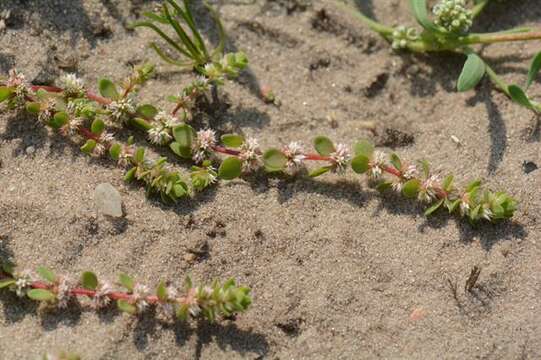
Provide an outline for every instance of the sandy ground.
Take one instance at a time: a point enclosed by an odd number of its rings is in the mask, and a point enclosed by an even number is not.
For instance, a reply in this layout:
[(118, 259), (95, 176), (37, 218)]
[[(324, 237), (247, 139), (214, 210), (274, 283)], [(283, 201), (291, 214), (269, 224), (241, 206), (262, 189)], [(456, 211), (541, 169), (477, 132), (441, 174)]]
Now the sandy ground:
[[(381, 196), (352, 173), (342, 178), (330, 174), (317, 180), (253, 177), (222, 184), (190, 200), (169, 207), (146, 197), (142, 188), (123, 184), (120, 171), (107, 162), (88, 159), (75, 147), (50, 134), (25, 115), (0, 114), (0, 256), (12, 258), (25, 267), (44, 265), (66, 274), (92, 270), (111, 281), (123, 270), (150, 284), (163, 279), (181, 280), (188, 272), (199, 282), (232, 276), (253, 288), (254, 305), (247, 313), (215, 325), (200, 323), (162, 325), (149, 315), (134, 321), (112, 310), (99, 313), (83, 310), (39, 314), (33, 305), (7, 294), (0, 295), (0, 359), (32, 359), (48, 350), (72, 350), (89, 359), (541, 359), (541, 173), (524, 162), (540, 164), (539, 133), (532, 134), (532, 114), (509, 101), (485, 80), (475, 92), (459, 94), (453, 90), (464, 59), (459, 57), (396, 55), (383, 41), (324, 1), (278, 0), (222, 1), (220, 7), (230, 38), (229, 48), (245, 50), (251, 61), (251, 70), (225, 88), (223, 97), (231, 106), (226, 112), (205, 118), (214, 128), (257, 136), (265, 147), (299, 139), (308, 144), (315, 135), (324, 134), (350, 145), (363, 136), (410, 159), (426, 159), (443, 172), (453, 172), (461, 183), (480, 176), (494, 189), (507, 190), (521, 202), (514, 222), (474, 227), (441, 214), (427, 221), (420, 206), (392, 195)], [(130, 32), (123, 26), (151, 5), (144, 1), (110, 0), (16, 0), (0, 3), (0, 9), (11, 9), (6, 31), (0, 35), (0, 69), (3, 73), (15, 65), (37, 83), (50, 83), (64, 72), (75, 71), (93, 85), (102, 75), (120, 79), (128, 74), (132, 64), (157, 59), (145, 46), (155, 36), (146, 30)], [(541, 9), (537, 0), (492, 5), (476, 25), (479, 31), (492, 31), (518, 25), (541, 25)], [(527, 66), (540, 42), (489, 46), (482, 52), (509, 82), (524, 82)], [(127, 216), (114, 223), (97, 215), (92, 197), (95, 186), (108, 181), (121, 191)], [(359, 7), (388, 24), (412, 23), (406, 0), (358, 0)], [(190, 78), (164, 66), (143, 93), (143, 98), (165, 104), (163, 98), (178, 91)], [(283, 106), (265, 105), (257, 96), (257, 84), (272, 86)], [(473, 293), (464, 293), (464, 282), (475, 265), (483, 268)], [(377, 122), (378, 136), (362, 128), (365, 121)], [(205, 33), (213, 38), (212, 26), (204, 24)], [(455, 299), (447, 279), (458, 287)], [(539, 82), (531, 93), (541, 96)]]

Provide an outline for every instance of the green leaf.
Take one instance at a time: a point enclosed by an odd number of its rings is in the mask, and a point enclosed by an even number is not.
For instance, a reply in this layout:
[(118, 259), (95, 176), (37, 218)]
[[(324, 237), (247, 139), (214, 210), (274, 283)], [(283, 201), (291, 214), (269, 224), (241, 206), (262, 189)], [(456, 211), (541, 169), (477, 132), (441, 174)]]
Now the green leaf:
[(453, 175), (449, 175), (443, 180), (442, 187), (446, 192), (449, 192), (452, 188), (453, 181), (454, 179)]
[(401, 161), (397, 154), (394, 153), (390, 155), (390, 161), (393, 166), (398, 170), (401, 171), (402, 165)]
[(52, 301), (56, 299), (56, 298), (55, 294), (50, 291), (43, 289), (32, 289), (27, 292), (27, 295), (30, 299), (38, 301)]
[(330, 166), (326, 166), (324, 167), (318, 168), (310, 172), (309, 175), (311, 177), (317, 177), (322, 175), (326, 173), (331, 170), (331, 168)]
[(403, 195), (408, 198), (412, 198), (416, 197), (418, 193), (421, 186), (421, 184), (419, 180), (415, 179), (411, 179), (404, 184), (402, 191)]
[(92, 122), (91, 127), (91, 132), (96, 135), (99, 135), (104, 131), (105, 127), (105, 123), (100, 119), (96, 119)]
[(133, 158), (134, 162), (139, 164), (143, 162), (144, 162), (145, 156), (145, 149), (142, 147), (138, 147), (136, 150), (135, 155), (134, 153)]
[(481, 183), (481, 180), (475, 180), (471, 182), (467, 185), (465, 192), (469, 192), (475, 189), (476, 188), (480, 187)]
[[(533, 59), (529, 70), (527, 83), (526, 88), (527, 89), (531, 86), (537, 76), (537, 75), (541, 69), (541, 52), (539, 52)], [(0, 96), (0, 100), (1, 102), (1, 98)]]
[(69, 119), (69, 115), (65, 112), (62, 111), (60, 112), (55, 113), (54, 117), (50, 120), (49, 124), (52, 128), (56, 129), (60, 129), (63, 126), (68, 123)]
[(85, 144), (81, 147), (81, 151), (87, 154), (92, 154), (93, 151), (97, 144), (95, 140), (91, 139), (88, 139)]
[(8, 87), (7, 87), (4, 86), (0, 87), (0, 103), (6, 100), (13, 94), (13, 90), (12, 89)]
[(129, 183), (130, 182), (134, 180), (136, 171), (137, 171), (137, 167), (134, 167), (127, 171), (124, 177), (124, 181)]
[(460, 199), (457, 199), (453, 201), (449, 201), (448, 199), (445, 199), (445, 205), (450, 213), (453, 213), (458, 207), (461, 201)]
[(392, 182), (385, 181), (381, 181), (376, 187), (376, 190), (382, 193), (392, 188)]
[(486, 70), (486, 66), (484, 62), (478, 55), (474, 53), (470, 53), (468, 56), (457, 83), (457, 88), (459, 92), (467, 91), (473, 89), (481, 80), (485, 74)]
[(109, 153), (112, 159), (116, 161), (117, 160), (120, 158), (120, 153), (121, 155), (122, 148), (121, 144), (117, 143), (116, 143), (112, 145), (109, 150)]
[(423, 174), (425, 178), (428, 178), (430, 174), (430, 167), (428, 161), (424, 160), (420, 160), (422, 161), (419, 161), (423, 170)]
[(111, 81), (107, 79), (100, 79), (98, 85), (100, 94), (105, 97), (111, 99), (116, 99), (120, 97), (120, 96), (114, 83)]
[(6, 260), (7, 261), (0, 261), (0, 272), (2, 271), (7, 274), (12, 275), (14, 275), (13, 274), (15, 270), (15, 264), (10, 261)]
[(368, 158), (371, 158), (374, 151), (374, 145), (370, 142), (366, 140), (362, 140), (358, 142), (357, 142), (354, 147), (354, 151), (355, 155), (363, 155)]
[(158, 113), (158, 109), (152, 105), (150, 104), (145, 104), (140, 106), (136, 109), (137, 113), (137, 114), (147, 119), (153, 119)]
[(441, 207), (444, 202), (445, 199), (441, 199), (426, 210), (424, 214), (426, 215), (424, 216), (428, 216), (432, 214)]
[(168, 293), (164, 282), (162, 280), (159, 285), (157, 289), (157, 297), (162, 301), (166, 301), (168, 298)]
[(5, 280), (0, 280), (0, 289), (5, 288), (16, 283), (16, 280), (14, 279), (3, 279)]
[(351, 162), (352, 169), (358, 174), (362, 174), (368, 171), (370, 167), (369, 162), (370, 161), (368, 157), (364, 155), (357, 155)]
[(56, 275), (50, 270), (44, 267), (38, 267), (36, 271), (43, 279), (48, 281), (49, 282), (54, 283), (56, 280)]
[(418, 23), (425, 29), (431, 32), (440, 32), (438, 28), (429, 20), (428, 14), (426, 0), (410, 0), (411, 5), (413, 13)]
[(40, 103), (36, 102), (27, 102), (26, 105), (26, 111), (32, 114), (37, 114), (41, 111), (41, 107)]
[(96, 275), (92, 272), (84, 272), (82, 275), (81, 282), (82, 286), (87, 289), (92, 290), (96, 290), (98, 285), (98, 279)]
[(288, 159), (285, 154), (281, 151), (277, 149), (268, 149), (263, 156), (263, 162), (267, 171), (272, 172), (276, 172), (284, 170), (287, 164)]
[(125, 312), (132, 315), (136, 313), (137, 310), (135, 306), (131, 304), (126, 300), (120, 299), (121, 300), (117, 300), (117, 306), (120, 311)]
[(534, 108), (530, 100), (526, 94), (523, 89), (516, 85), (511, 85), (507, 88), (513, 101), (529, 109), (530, 109)]
[(240, 176), (242, 171), (242, 164), (241, 160), (235, 157), (227, 157), (222, 163), (219, 168), (218, 174), (221, 179), (228, 180), (232, 180)]
[(245, 140), (241, 135), (233, 134), (225, 134), (221, 136), (221, 140), (224, 145), (231, 148), (238, 148), (242, 146), (244, 144)]
[(318, 153), (323, 156), (327, 156), (334, 152), (335, 151), (335, 147), (332, 141), (328, 138), (324, 136), (319, 136), (315, 138), (314, 143), (315, 148)]
[(173, 135), (178, 145), (170, 145), (171, 149), (178, 155), (185, 158), (191, 158), (192, 148), (192, 144), (195, 138), (195, 132), (192, 127), (186, 124), (177, 126), (173, 130)]
[(124, 273), (121, 273), (119, 276), (119, 283), (124, 287), (130, 292), (132, 292), (135, 285), (135, 282), (133, 278)]

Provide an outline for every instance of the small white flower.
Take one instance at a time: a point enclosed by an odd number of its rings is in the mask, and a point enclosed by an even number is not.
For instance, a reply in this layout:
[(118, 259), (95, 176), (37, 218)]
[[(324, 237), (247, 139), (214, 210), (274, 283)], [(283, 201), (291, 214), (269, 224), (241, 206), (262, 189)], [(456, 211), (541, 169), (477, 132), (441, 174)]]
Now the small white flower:
[(334, 166), (333, 171), (338, 172), (344, 172), (351, 157), (350, 152), (348, 148), (345, 144), (337, 144), (335, 152), (331, 153), (330, 156), (332, 162)]
[(172, 128), (182, 123), (175, 117), (176, 116), (171, 115), (164, 111), (161, 111), (156, 115), (154, 120), (160, 123), (165, 127), (168, 128)]
[(373, 157), (373, 158), (370, 162), (370, 171), (369, 175), (374, 179), (377, 179), (381, 177), (385, 168), (386, 154), (380, 151), (375, 151)]
[(168, 129), (161, 124), (159, 124), (148, 130), (148, 137), (151, 142), (157, 145), (164, 145), (168, 143), (172, 140), (172, 136), (170, 134)]
[(31, 271), (27, 270), (25, 270), (20, 273), (16, 275), (17, 279), (15, 283), (15, 291), (18, 297), (24, 297), (26, 294), (26, 289), (31, 286), (32, 282), (34, 281), (34, 277)]
[(55, 110), (56, 102), (52, 99), (47, 99), (46, 103), (41, 105), (40, 114), (39, 112), (38, 120), (43, 123), (48, 123), (52, 118), (54, 114)]
[(239, 158), (242, 162), (242, 168), (244, 172), (248, 172), (255, 171), (259, 166), (259, 160), (261, 153), (257, 139), (253, 138), (248, 138), (242, 145), (239, 150)]
[(111, 301), (111, 299), (107, 296), (113, 292), (113, 290), (111, 284), (107, 282), (103, 282), (100, 286), (97, 291), (96, 291), (94, 296), (92, 305), (96, 309), (102, 308), (108, 305)]
[(288, 169), (292, 171), (297, 169), (302, 166), (304, 161), (306, 157), (304, 154), (304, 150), (302, 144), (298, 142), (292, 142), (283, 148), (283, 152), (285, 156), (286, 156), (288, 160), (286, 165)]
[(131, 97), (126, 98), (111, 102), (108, 106), (109, 111), (111, 111), (113, 118), (119, 121), (121, 120), (124, 121), (130, 116), (134, 114), (136, 110), (135, 106), (135, 102)]
[(65, 94), (69, 97), (79, 97), (83, 95), (85, 90), (84, 86), (84, 82), (74, 74), (66, 74), (60, 78), (59, 82), (61, 88), (63, 88)]
[(57, 287), (56, 294), (56, 295), (58, 302), (58, 306), (61, 308), (66, 308), (70, 297), (71, 286), (69, 280), (65, 278), (62, 278)]
[(143, 312), (149, 304), (148, 303), (146, 299), (149, 294), (149, 289), (146, 285), (140, 284), (136, 284), (133, 290), (133, 292), (132, 297), (139, 312)]
[(61, 133), (66, 136), (70, 136), (75, 135), (77, 131), (80, 127), (84, 121), (84, 119), (79, 117), (74, 117), (76, 118), (70, 118), (67, 124), (63, 126), (60, 130)]
[(419, 192), (419, 198), (421, 201), (430, 202), (437, 197), (439, 187), (440, 179), (438, 175), (432, 175), (424, 181)]
[(114, 136), (112, 133), (104, 132), (100, 135), (99, 142), (101, 143), (103, 143), (107, 144), (113, 141), (114, 141)]
[(20, 73), (15, 69), (11, 69), (9, 72), (9, 76), (7, 81), (6, 84), (8, 87), (17, 87), (25, 84), (25, 76), (21, 73)]
[(193, 154), (192, 159), (197, 163), (199, 163), (206, 159), (208, 154), (216, 144), (216, 135), (214, 131), (210, 129), (205, 130), (201, 130), (197, 132), (196, 138), (192, 146)]
[(471, 10), (467, 8), (465, 0), (442, 0), (434, 6), (433, 11), (436, 18), (434, 19), (435, 24), (443, 27), (450, 32), (457, 32), (461, 33), (466, 32), (471, 28), (473, 21), (473, 14)]
[(413, 179), (414, 178), (418, 175), (418, 171), (416, 166), (414, 165), (408, 165), (402, 175), (404, 179), (409, 180)]

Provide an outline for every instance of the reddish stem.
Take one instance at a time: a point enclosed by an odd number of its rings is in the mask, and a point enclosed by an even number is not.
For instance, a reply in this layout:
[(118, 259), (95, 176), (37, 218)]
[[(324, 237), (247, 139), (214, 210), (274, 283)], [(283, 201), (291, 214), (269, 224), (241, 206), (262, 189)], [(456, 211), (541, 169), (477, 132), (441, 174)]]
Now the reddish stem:
[(216, 152), (228, 155), (237, 156), (241, 155), (240, 154), (240, 151), (226, 148), (226, 147), (216, 145), (211, 148)]
[(386, 166), (383, 170), (388, 173), (395, 176), (400, 178), (402, 177), (402, 173), (394, 167)]
[(331, 157), (327, 156), (323, 156), (316, 154), (304, 154), (305, 158), (305, 160), (310, 161), (330, 161), (332, 160)]
[[(83, 288), (74, 288), (70, 290), (70, 295), (80, 297), (85, 296), (91, 298), (96, 297), (97, 291)], [(103, 295), (113, 300), (123, 300), (130, 301), (134, 300), (133, 296), (125, 292), (113, 292)], [(51, 290), (55, 291), (55, 285), (51, 285), (40, 281), (36, 281), (31, 284), (31, 287), (35, 289)], [(150, 304), (163, 303), (156, 295), (151, 295), (144, 298), (144, 300)], [(186, 298), (180, 298), (179, 301), (182, 302)]]
[[(99, 103), (105, 105), (111, 104), (111, 100), (100, 96), (93, 93), (94, 92), (87, 91), (85, 94), (88, 99)], [(35, 92), (41, 89), (42, 90), (53, 93), (59, 93), (63, 92), (63, 89), (53, 86), (49, 86), (34, 85), (30, 86), (31, 90)]]

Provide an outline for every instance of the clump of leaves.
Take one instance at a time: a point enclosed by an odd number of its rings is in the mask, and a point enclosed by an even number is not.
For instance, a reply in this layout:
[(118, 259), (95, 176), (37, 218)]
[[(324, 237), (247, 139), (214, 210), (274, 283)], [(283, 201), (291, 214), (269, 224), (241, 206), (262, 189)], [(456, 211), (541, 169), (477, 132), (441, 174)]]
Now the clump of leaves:
[(38, 268), (35, 273), (28, 270), (19, 270), (12, 264), (2, 264), (0, 275), (0, 290), (6, 290), (11, 291), (21, 298), (26, 297), (32, 300), (40, 302), (44, 307), (53, 307), (66, 308), (74, 299), (94, 309), (100, 309), (115, 303), (120, 311), (133, 315), (140, 314), (151, 307), (155, 307), (159, 315), (165, 320), (186, 320), (191, 317), (202, 317), (213, 323), (218, 317), (227, 317), (246, 311), (252, 302), (249, 287), (237, 286), (233, 278), (222, 283), (216, 281), (207, 285), (194, 285), (190, 277), (187, 277), (181, 290), (161, 281), (158, 286), (153, 290), (125, 274), (120, 274), (116, 286), (106, 281), (99, 280), (97, 275), (92, 272), (84, 272), (77, 280), (73, 280), (68, 277), (55, 274), (52, 270), (42, 267)]
[[(212, 80), (220, 80), (224, 73), (235, 76), (246, 64), (246, 58), (243, 53), (227, 54), (224, 58), (224, 51), (226, 35), (218, 13), (209, 5), (205, 1), (204, 3), (217, 26), (219, 37), (219, 43), (215, 49), (209, 50), (195, 22), (190, 6), (190, 1), (183, 0), (181, 5), (175, 0), (165, 0), (158, 13), (147, 12), (143, 14), (147, 19), (146, 21), (139, 21), (132, 24), (131, 28), (144, 27), (152, 29), (169, 45), (170, 49), (177, 53), (175, 57), (170, 55), (154, 42), (150, 45), (165, 62), (186, 69), (193, 70), (200, 74), (208, 77)], [(163, 25), (174, 31), (177, 39), (173, 39), (162, 30)]]
[[(410, 0), (412, 11), (422, 31), (404, 26), (390, 27), (375, 21), (360, 12), (354, 12), (360, 20), (391, 43), (393, 48), (397, 50), (406, 50), (423, 53), (428, 52), (454, 52), (466, 55), (466, 61), (457, 83), (457, 90), (462, 92), (471, 90), (487, 75), (497, 88), (506, 94), (512, 101), (537, 113), (541, 113), (541, 103), (533, 101), (526, 93), (541, 68), (541, 52), (536, 55), (529, 70), (527, 85), (523, 88), (517, 85), (507, 84), (489, 65), (472, 46), (478, 45), (517, 41), (541, 40), (541, 31), (523, 27), (516, 28), (490, 33), (474, 33), (470, 31), (474, 21), (487, 6), (490, 0), (477, 0), (473, 2), (473, 6), (469, 7), (467, 0), (441, 0), (433, 7), (433, 16), (429, 15), (426, 0)], [(350, 7), (339, 2), (335, 3), (351, 13)]]

